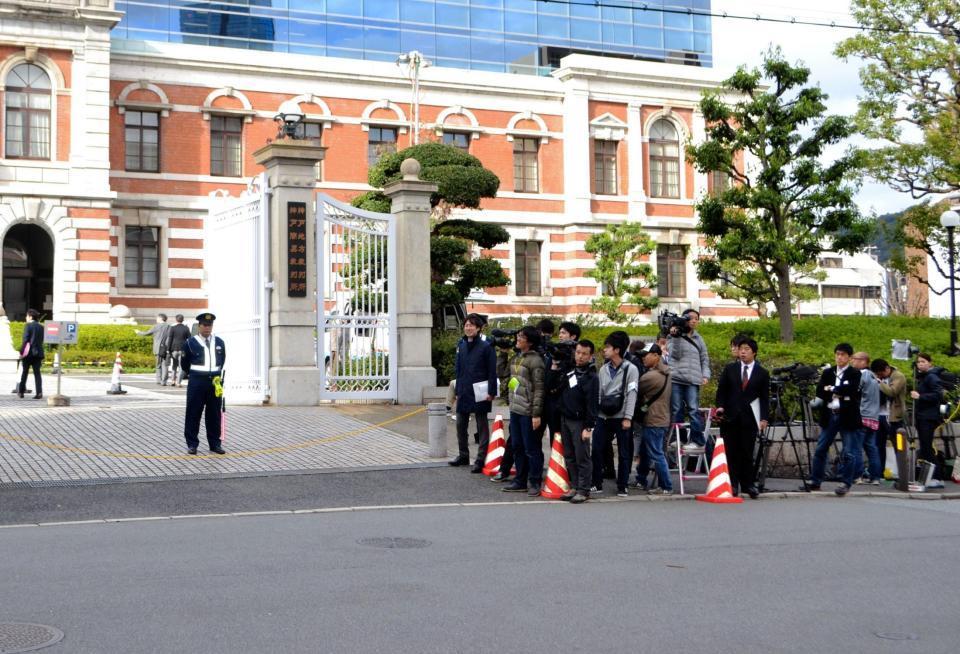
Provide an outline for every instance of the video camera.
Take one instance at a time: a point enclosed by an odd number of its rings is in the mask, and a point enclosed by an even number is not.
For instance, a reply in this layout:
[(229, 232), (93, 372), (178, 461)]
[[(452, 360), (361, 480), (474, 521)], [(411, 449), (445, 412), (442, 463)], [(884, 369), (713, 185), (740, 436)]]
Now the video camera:
[(676, 328), (679, 335), (684, 335), (690, 333), (689, 316), (685, 315), (681, 315), (665, 310), (660, 313), (658, 319), (658, 326), (662, 335), (669, 335), (672, 329)]
[(552, 361), (557, 363), (560, 368), (565, 368), (572, 365), (574, 358), (576, 345), (576, 341), (570, 340), (565, 340), (561, 341), (552, 341), (546, 344), (546, 352), (551, 357)]
[(491, 333), (493, 345), (498, 348), (508, 350), (514, 348), (516, 343), (516, 336), (520, 330), (518, 329), (492, 329)]
[(783, 386), (789, 383), (799, 386), (807, 386), (816, 382), (819, 376), (818, 369), (813, 366), (808, 366), (798, 362), (792, 364), (771, 370), (770, 386)]

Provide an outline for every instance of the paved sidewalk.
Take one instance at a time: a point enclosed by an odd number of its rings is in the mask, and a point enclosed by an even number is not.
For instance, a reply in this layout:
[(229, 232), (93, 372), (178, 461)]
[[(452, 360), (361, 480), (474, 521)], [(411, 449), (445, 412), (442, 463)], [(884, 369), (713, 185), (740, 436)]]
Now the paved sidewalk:
[[(183, 435), (184, 396), (129, 386), (127, 396), (106, 396), (109, 381), (63, 377), (63, 393), (71, 397), (72, 407), (51, 408), (43, 402), (7, 394), (0, 397), (0, 483), (26, 482), (44, 484), (82, 481), (261, 473), (430, 464), (426, 444), (377, 425), (355, 419), (335, 407), (278, 408), (274, 407), (227, 407), (226, 457), (201, 452), (201, 456), (186, 455)], [(0, 375), (0, 388), (16, 385), (11, 375)], [(405, 407), (399, 418), (422, 412), (418, 407)], [(45, 378), (45, 391), (53, 392), (55, 379)], [(201, 449), (205, 444), (204, 427), (200, 429)], [(390, 423), (389, 416), (378, 422)]]

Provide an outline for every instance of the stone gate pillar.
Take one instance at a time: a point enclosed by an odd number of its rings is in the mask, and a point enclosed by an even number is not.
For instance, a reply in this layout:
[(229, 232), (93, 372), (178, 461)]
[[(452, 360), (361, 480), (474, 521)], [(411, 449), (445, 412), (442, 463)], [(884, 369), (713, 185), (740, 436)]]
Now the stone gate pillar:
[(432, 321), (430, 287), (429, 236), (430, 195), (437, 191), (437, 184), (419, 180), (420, 165), (415, 159), (406, 159), (401, 166), (402, 179), (386, 186), (382, 191), (392, 202), (391, 211), (396, 220), (397, 268), (398, 279), (389, 281), (397, 284), (398, 374), (398, 402), (402, 404), (420, 404), (423, 400), (423, 388), (436, 386), (436, 371), (431, 365), (431, 337)]
[[(270, 340), (270, 358), (268, 380), (272, 404), (284, 406), (310, 406), (319, 404), (320, 372), (315, 359), (315, 341), (317, 289), (317, 258), (314, 220), (316, 164), (324, 158), (325, 149), (317, 141), (278, 139), (253, 153), (254, 160), (266, 169), (270, 208), (269, 243), (270, 253), (269, 278), (274, 284), (269, 310)], [(302, 296), (292, 296), (289, 285), (288, 232), (289, 211), (296, 211), (305, 205), (306, 289)]]

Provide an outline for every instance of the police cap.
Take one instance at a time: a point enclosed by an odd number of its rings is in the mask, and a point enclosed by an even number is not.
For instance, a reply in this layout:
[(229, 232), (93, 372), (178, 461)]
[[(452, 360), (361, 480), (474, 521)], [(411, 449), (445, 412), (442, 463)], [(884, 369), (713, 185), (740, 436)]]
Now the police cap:
[(196, 318), (197, 322), (203, 325), (207, 325), (211, 324), (215, 321), (216, 317), (213, 313), (205, 312), (200, 314)]

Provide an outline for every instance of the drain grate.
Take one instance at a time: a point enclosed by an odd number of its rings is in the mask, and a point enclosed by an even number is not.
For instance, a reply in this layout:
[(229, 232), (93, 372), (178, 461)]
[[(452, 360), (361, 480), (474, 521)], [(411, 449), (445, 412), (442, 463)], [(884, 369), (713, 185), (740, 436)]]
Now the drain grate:
[(898, 641), (908, 641), (919, 640), (919, 635), (905, 632), (875, 632), (876, 636), (882, 639)]
[(28, 623), (0, 623), (0, 654), (12, 654), (40, 649), (55, 644), (65, 636), (61, 631), (51, 626)]
[(360, 545), (390, 549), (416, 549), (428, 547), (432, 542), (424, 539), (397, 537), (377, 537), (375, 538), (364, 538), (357, 541)]

